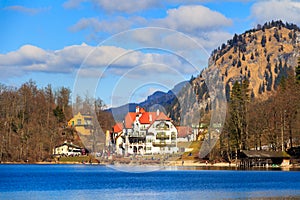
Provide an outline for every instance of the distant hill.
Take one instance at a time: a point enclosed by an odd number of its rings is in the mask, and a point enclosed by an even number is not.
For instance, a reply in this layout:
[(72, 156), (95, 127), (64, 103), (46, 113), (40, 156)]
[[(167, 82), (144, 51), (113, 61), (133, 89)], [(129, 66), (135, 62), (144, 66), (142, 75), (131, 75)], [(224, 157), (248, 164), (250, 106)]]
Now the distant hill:
[(207, 79), (202, 78), (211, 76), (216, 71), (220, 71), (220, 79), (224, 86), (227, 100), (229, 100), (232, 85), (237, 81), (241, 81), (247, 79), (250, 83), (249, 87), (250, 93), (252, 98), (267, 99), (276, 89), (280, 83), (281, 78), (286, 76), (288, 71), (296, 66), (300, 51), (300, 28), (293, 24), (285, 23), (281, 21), (273, 21), (258, 26), (254, 29), (249, 30), (239, 35), (235, 34), (233, 38), (220, 46), (220, 47), (213, 51), (209, 59), (209, 66), (197, 77), (190, 81), (190, 85), (182, 90), (175, 100), (169, 114), (177, 123), (188, 124), (195, 123), (201, 117), (210, 110), (213, 105), (217, 105), (215, 99), (216, 93), (209, 93), (206, 84)]
[(136, 107), (136, 106), (140, 106), (144, 108), (148, 111), (156, 111), (158, 108), (166, 113), (167, 113), (172, 109), (172, 105), (176, 98), (176, 96), (181, 89), (187, 84), (187, 80), (182, 82), (175, 85), (173, 89), (168, 91), (168, 92), (157, 91), (152, 94), (152, 95), (148, 96), (146, 100), (142, 102), (138, 103), (129, 103), (125, 105), (119, 107), (111, 108), (107, 110), (113, 114), (115, 121), (121, 121), (123, 120), (125, 115), (129, 112), (134, 112)]

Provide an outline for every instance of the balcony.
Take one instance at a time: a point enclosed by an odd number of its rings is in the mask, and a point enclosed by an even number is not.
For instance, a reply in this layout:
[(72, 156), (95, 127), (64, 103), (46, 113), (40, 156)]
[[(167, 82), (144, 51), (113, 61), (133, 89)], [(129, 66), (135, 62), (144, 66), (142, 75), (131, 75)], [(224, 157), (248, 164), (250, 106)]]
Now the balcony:
[(151, 144), (155, 147), (163, 147), (167, 146), (167, 143), (165, 142), (154, 142)]
[(156, 127), (156, 130), (170, 130), (170, 128), (168, 127)]
[(166, 133), (160, 132), (162, 133), (157, 133), (156, 138), (157, 139), (161, 140), (165, 140), (169, 139), (169, 135), (164, 134)]
[(131, 132), (133, 133), (129, 133), (129, 137), (142, 137), (140, 138), (146, 137), (146, 132)]
[(158, 141), (154, 142), (151, 144), (155, 147), (167, 147), (165, 146), (170, 147), (176, 147), (176, 142), (167, 142), (163, 141), (157, 142)]

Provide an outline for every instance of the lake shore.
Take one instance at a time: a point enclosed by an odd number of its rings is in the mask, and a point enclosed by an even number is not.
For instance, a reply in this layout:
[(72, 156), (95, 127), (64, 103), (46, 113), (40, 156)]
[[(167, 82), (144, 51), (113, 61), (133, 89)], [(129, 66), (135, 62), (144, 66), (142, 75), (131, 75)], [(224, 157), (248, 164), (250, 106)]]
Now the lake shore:
[(17, 165), (22, 164), (35, 165), (33, 164), (40, 165), (93, 165), (114, 166), (118, 168), (118, 167), (122, 166), (131, 167), (157, 167), (161, 168), (168, 167), (182, 167), (188, 169), (188, 168), (199, 169), (240, 169), (238, 170), (244, 169), (248, 170), (249, 169), (280, 169), (284, 171), (295, 170), (296, 170), (300, 169), (300, 166), (298, 165), (276, 166), (267, 166), (269, 167), (263, 166), (256, 166), (249, 168), (240, 167), (234, 163), (219, 162), (215, 163), (206, 163), (195, 161), (189, 160), (187, 160), (183, 162), (181, 161), (169, 161), (161, 163), (146, 163), (148, 164), (135, 162), (133, 163), (123, 163), (107, 161), (103, 162), (90, 162), (92, 163), (86, 162), (58, 162), (60, 161), (54, 162), (33, 162), (29, 163), (23, 162), (1, 162), (0, 164)]

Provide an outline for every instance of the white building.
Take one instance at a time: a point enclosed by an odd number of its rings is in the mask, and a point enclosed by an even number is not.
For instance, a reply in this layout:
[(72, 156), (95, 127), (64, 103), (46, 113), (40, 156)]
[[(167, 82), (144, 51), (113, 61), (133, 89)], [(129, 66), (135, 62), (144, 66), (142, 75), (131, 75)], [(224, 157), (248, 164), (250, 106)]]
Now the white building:
[[(134, 154), (168, 154), (178, 152), (177, 143), (177, 130), (170, 120), (164, 113), (157, 110), (157, 112), (147, 112), (142, 108), (136, 106), (136, 112), (130, 112), (126, 115), (124, 120), (122, 124), (116, 124), (113, 128), (113, 139), (116, 146), (116, 152), (123, 155)], [(120, 133), (120, 126), (124, 129)]]
[(73, 144), (72, 142), (70, 143), (69, 144), (66, 140), (62, 145), (57, 146), (53, 149), (53, 153), (54, 155), (69, 156), (76, 156), (80, 155), (85, 154), (85, 149)]

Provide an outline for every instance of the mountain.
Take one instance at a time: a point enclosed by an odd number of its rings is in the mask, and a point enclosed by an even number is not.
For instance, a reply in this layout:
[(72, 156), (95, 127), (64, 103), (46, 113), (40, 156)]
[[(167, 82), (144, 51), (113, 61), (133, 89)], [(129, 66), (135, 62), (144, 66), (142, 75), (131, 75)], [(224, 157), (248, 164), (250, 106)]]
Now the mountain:
[[(239, 35), (235, 34), (232, 39), (223, 44), (217, 49), (213, 51), (209, 59), (209, 66), (197, 77), (193, 79), (184, 87), (175, 100), (169, 114), (178, 124), (190, 125), (195, 123), (199, 123), (199, 116), (202, 121), (208, 114), (212, 115), (216, 122), (222, 118), (226, 113), (217, 114), (226, 108), (222, 100), (229, 100), (231, 88), (236, 81), (248, 80), (250, 93), (252, 98), (266, 99), (275, 91), (283, 77), (287, 76), (288, 71), (296, 66), (300, 51), (300, 28), (293, 24), (285, 23), (281, 21), (273, 21), (264, 24), (263, 26), (259, 25), (255, 29), (249, 30)], [(207, 112), (211, 110), (219, 111), (214, 113)]]
[(187, 83), (186, 81), (183, 81), (174, 86), (175, 87), (167, 92), (157, 91), (152, 94), (152, 95), (148, 96), (146, 100), (142, 102), (138, 103), (131, 103), (118, 107), (108, 109), (107, 111), (112, 113), (114, 117), (115, 121), (121, 121), (123, 120), (125, 115), (129, 112), (134, 112), (136, 107), (136, 106), (140, 106), (144, 108), (148, 111), (156, 111), (158, 108), (166, 113), (168, 113), (172, 108), (172, 104), (175, 100), (177, 95)]

